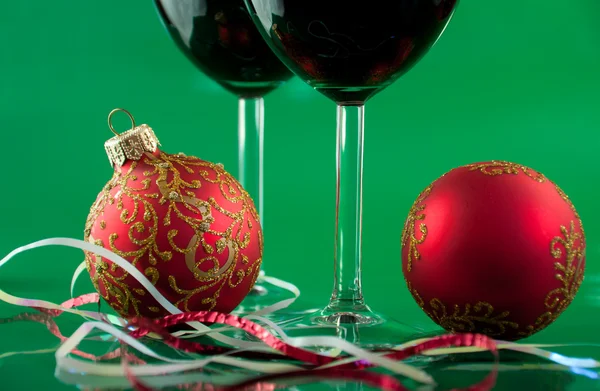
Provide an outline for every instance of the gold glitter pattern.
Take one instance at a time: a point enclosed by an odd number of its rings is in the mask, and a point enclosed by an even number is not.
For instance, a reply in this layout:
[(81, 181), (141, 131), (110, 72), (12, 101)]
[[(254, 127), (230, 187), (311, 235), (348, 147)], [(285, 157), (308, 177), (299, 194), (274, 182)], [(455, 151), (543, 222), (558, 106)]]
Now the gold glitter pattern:
[(496, 314), (494, 308), (490, 303), (486, 302), (480, 301), (473, 305), (467, 303), (462, 310), (458, 305), (454, 305), (450, 313), (445, 304), (439, 299), (435, 298), (429, 301), (430, 310), (425, 309), (425, 302), (417, 291), (408, 282), (408, 288), (416, 302), (429, 317), (446, 330), (459, 333), (468, 332), (480, 332), (490, 336), (500, 336), (506, 333), (507, 329), (518, 329), (520, 325), (507, 319), (510, 314), (508, 310)]
[[(90, 272), (90, 262), (94, 264), (96, 273), (89, 273), (92, 277), (92, 282), (97, 291), (101, 293), (100, 286), (100, 282), (105, 288), (105, 294), (101, 294), (105, 300), (109, 301), (116, 311), (122, 313), (129, 313), (130, 304), (135, 312), (139, 314), (139, 305), (141, 301), (135, 298), (128, 286), (124, 281), (124, 277), (115, 278), (109, 271), (109, 263), (103, 260), (102, 257), (92, 254), (86, 253), (86, 264)], [(99, 246), (103, 246), (102, 240), (96, 240), (91, 236), (86, 240)]]
[[(412, 263), (419, 260), (421, 256), (417, 245), (423, 244), (426, 239), (428, 233), (426, 224), (422, 222), (426, 216), (424, 212), (426, 205), (422, 204), (431, 192), (433, 185), (430, 185), (423, 191), (415, 201), (409, 211), (408, 216), (403, 229), (401, 237), (401, 242), (403, 247), (407, 247), (407, 270), (409, 273), (412, 269)], [(417, 222), (419, 222), (418, 229), (420, 234), (417, 238), (416, 230)]]
[(473, 305), (467, 303), (463, 310), (456, 304), (450, 311), (440, 299), (434, 298), (428, 302), (427, 309), (426, 303), (411, 283), (407, 281), (408, 288), (416, 302), (429, 317), (445, 329), (452, 332), (481, 332), (493, 337), (501, 337), (510, 329), (517, 331), (518, 337), (528, 337), (542, 330), (554, 322), (571, 303), (576, 295), (584, 279), (585, 252), (584, 241), (584, 235), (575, 230), (575, 222), (571, 221), (569, 227), (560, 226), (561, 235), (553, 238), (550, 244), (550, 252), (553, 258), (559, 260), (553, 264), (556, 274), (555, 278), (561, 283), (560, 287), (554, 289), (547, 294), (544, 301), (545, 312), (537, 318), (533, 324), (527, 326), (523, 329), (516, 323), (509, 320), (510, 312), (506, 311), (496, 313), (491, 303), (480, 301)]
[[(85, 240), (93, 241), (91, 234), (96, 222), (102, 216), (107, 205), (111, 205), (119, 210), (119, 222), (129, 227), (126, 238), (120, 238), (116, 232), (108, 233), (108, 249), (131, 262), (134, 266), (143, 261), (143, 272), (154, 285), (168, 283), (175, 294), (183, 296), (175, 305), (189, 312), (188, 301), (196, 295), (211, 289), (211, 294), (201, 300), (205, 310), (211, 310), (216, 306), (220, 293), (225, 286), (236, 287), (248, 277), (253, 282), (258, 276), (263, 248), (262, 236), (258, 228), (259, 255), (257, 259), (248, 259), (247, 255), (241, 256), (240, 251), (248, 247), (251, 240), (250, 231), (241, 229), (258, 224), (259, 218), (248, 194), (221, 166), (183, 155), (154, 154), (146, 153), (143, 162), (149, 169), (142, 173), (137, 169), (139, 162), (131, 162), (129, 168), (118, 169), (99, 195), (92, 207), (85, 226)], [(109, 303), (117, 305), (115, 309), (123, 315), (133, 313), (140, 316), (139, 303), (134, 294), (145, 296), (145, 290), (130, 289), (124, 280), (130, 275), (115, 265), (98, 257), (86, 253), (86, 264), (96, 288)], [(184, 255), (185, 265), (195, 280), (201, 283), (192, 289), (179, 284), (190, 284), (189, 279), (179, 283), (174, 275), (162, 276), (156, 266), (160, 263), (170, 262), (176, 252)], [(202, 186), (202, 182), (208, 182), (217, 186), (222, 197), (231, 203), (241, 205), (237, 211), (231, 212), (211, 197), (206, 200), (195, 198), (194, 191)], [(169, 229), (176, 219), (180, 228), (182, 222), (196, 234), (183, 236), (178, 229)], [(212, 228), (215, 221), (214, 213), (228, 217), (219, 221), (231, 221), (228, 227)], [(99, 223), (100, 229), (112, 229), (104, 216)], [(185, 181), (181, 172), (198, 175), (197, 179)], [(159, 238), (159, 231), (166, 235), (168, 246)], [(167, 209), (159, 217), (156, 208), (160, 206)], [(157, 312), (157, 307), (147, 307), (150, 312)], [(155, 184), (158, 192), (148, 191)], [(105, 290), (100, 290), (100, 281)], [(122, 239), (128, 239), (132, 246)], [(121, 247), (127, 243), (127, 250)]]
[(531, 178), (537, 182), (542, 183), (546, 182), (547, 178), (543, 174), (539, 173), (528, 167), (514, 163), (503, 161), (490, 161), (492, 162), (470, 164), (465, 166), (471, 171), (479, 171), (486, 175), (492, 176), (507, 175), (505, 174), (516, 175), (522, 173)]
[(575, 223), (571, 221), (569, 227), (560, 226), (561, 236), (554, 237), (550, 244), (550, 252), (553, 258), (559, 260), (563, 260), (563, 262), (558, 261), (554, 263), (554, 268), (557, 274), (555, 278), (561, 283), (561, 287), (554, 289), (548, 293), (544, 301), (544, 305), (547, 311), (538, 317), (534, 324), (527, 326), (526, 331), (520, 333), (521, 336), (529, 336), (545, 328), (557, 319), (571, 303), (576, 295), (583, 281), (584, 277), (585, 251), (583, 233), (575, 232)]
[(568, 204), (571, 210), (574, 214), (578, 221), (579, 227), (581, 231), (582, 237), (581, 239), (584, 244), (585, 242), (585, 233), (582, 220), (573, 203), (566, 193), (556, 184), (552, 182), (561, 198)]

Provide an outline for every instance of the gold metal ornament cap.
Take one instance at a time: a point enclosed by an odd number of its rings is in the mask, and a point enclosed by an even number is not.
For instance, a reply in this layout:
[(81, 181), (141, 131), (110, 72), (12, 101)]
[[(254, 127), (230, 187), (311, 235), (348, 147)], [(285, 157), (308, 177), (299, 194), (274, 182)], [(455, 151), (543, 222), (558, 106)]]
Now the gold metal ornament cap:
[[(160, 143), (154, 132), (148, 125), (144, 124), (136, 126), (134, 118), (130, 112), (121, 108), (116, 108), (109, 113), (108, 118), (108, 123), (110, 130), (116, 135), (104, 143), (104, 146), (110, 162), (113, 167), (117, 166), (120, 167), (128, 160), (139, 160), (145, 152), (149, 152), (154, 153)], [(112, 116), (118, 111), (121, 111), (128, 115), (132, 123), (132, 128), (120, 134), (116, 132), (112, 124)]]

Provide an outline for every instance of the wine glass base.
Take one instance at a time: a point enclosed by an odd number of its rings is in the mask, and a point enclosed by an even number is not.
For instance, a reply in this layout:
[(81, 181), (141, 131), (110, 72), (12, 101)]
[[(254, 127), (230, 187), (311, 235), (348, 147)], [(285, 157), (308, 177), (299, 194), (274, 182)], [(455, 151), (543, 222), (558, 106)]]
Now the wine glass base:
[[(387, 350), (392, 349), (403, 343), (424, 337), (428, 331), (399, 322), (373, 311), (366, 305), (356, 305), (351, 308), (334, 308), (330, 306), (324, 309), (307, 314), (295, 320), (278, 323), (288, 337), (299, 337), (324, 336), (339, 337), (364, 349), (371, 350)], [(420, 356), (415, 361), (431, 361), (435, 358)], [(330, 348), (322, 346), (308, 347), (320, 351), (329, 350)]]

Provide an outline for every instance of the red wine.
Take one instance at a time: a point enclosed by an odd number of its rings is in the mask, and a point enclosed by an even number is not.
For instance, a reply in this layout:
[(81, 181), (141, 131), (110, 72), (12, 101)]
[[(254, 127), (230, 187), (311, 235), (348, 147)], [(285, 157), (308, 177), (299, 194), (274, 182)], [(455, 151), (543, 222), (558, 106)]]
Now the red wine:
[(275, 52), (292, 71), (320, 92), (336, 102), (344, 104), (361, 104), (409, 70), (428, 50), (440, 36), (453, 14), (457, 0), (247, 0), (254, 19)]
[(155, 0), (159, 13), (171, 36), (183, 53), (203, 72), (228, 90), (241, 97), (256, 97), (263, 96), (290, 78), (292, 74), (273, 53), (261, 36), (251, 19), (243, 0)]

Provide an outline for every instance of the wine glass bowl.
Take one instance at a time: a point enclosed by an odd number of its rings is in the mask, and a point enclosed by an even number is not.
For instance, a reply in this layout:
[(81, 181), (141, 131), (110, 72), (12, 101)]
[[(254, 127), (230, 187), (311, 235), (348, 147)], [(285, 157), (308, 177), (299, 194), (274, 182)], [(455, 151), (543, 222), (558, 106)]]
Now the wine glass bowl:
[(315, 89), (339, 104), (362, 104), (408, 71), (432, 46), (440, 36), (451, 18), (456, 5), (456, 0), (371, 0), (367, 1), (317, 0), (247, 0), (251, 11), (255, 14), (255, 21), (279, 58), (298, 76)]
[(275, 89), (293, 75), (270, 50), (250, 18), (247, 9), (241, 0), (221, 0), (217, 1), (203, 0), (155, 0), (156, 7), (167, 30), (177, 46), (195, 66), (226, 89), (239, 97), (261, 97)]

